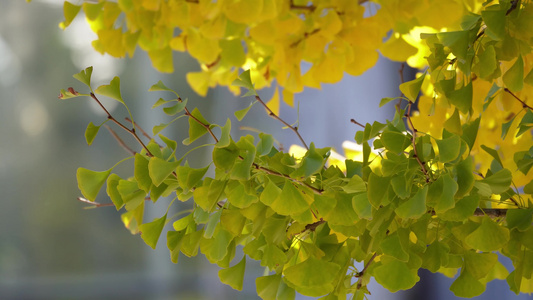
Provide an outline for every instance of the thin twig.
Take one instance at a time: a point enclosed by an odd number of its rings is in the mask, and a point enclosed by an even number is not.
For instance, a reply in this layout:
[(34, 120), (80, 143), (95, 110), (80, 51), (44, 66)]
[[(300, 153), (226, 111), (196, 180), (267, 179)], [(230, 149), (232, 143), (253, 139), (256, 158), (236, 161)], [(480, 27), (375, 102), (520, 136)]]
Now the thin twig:
[(367, 263), (365, 265), (362, 271), (359, 272), (354, 276), (359, 278), (357, 284), (357, 289), (360, 289), (362, 286), (363, 277), (366, 271), (372, 262), (373, 262), (377, 255), (377, 252), (374, 252), (374, 253)]
[(128, 147), (125, 143), (118, 135), (115, 131), (110, 128), (107, 124), (104, 124), (105, 128), (109, 131), (121, 147), (122, 147), (132, 155), (136, 155), (136, 151), (132, 150), (129, 146)]
[(411, 138), (413, 150), (414, 155), (413, 156), (417, 161), (420, 166), (423, 173), (426, 179), (426, 183), (429, 183), (431, 180), (430, 176), (426, 168), (425, 162), (421, 161), (419, 157), (418, 152), (416, 148), (416, 135), (417, 131), (413, 124), (412, 120), (411, 119), (411, 109), (413, 102), (409, 100), (408, 105), (408, 110), (405, 116), (407, 118), (408, 122), (411, 127), (412, 135), (412, 140)]
[(133, 125), (133, 126), (141, 131), (142, 135), (146, 137), (147, 139), (152, 140), (152, 137), (144, 130), (135, 122), (133, 121), (128, 117), (126, 117), (125, 120)]
[(508, 93), (512, 96), (522, 104), (523, 108), (527, 108), (531, 110), (533, 110), (533, 107), (530, 106), (518, 97), (512, 92), (507, 88), (504, 88), (504, 91)]
[[(261, 166), (254, 162), (252, 165), (255, 169), (260, 170), (268, 174), (284, 178), (296, 183), (302, 186), (304, 186), (310, 189), (317, 194), (322, 194), (322, 190), (321, 190), (306, 183), (293, 178), (288, 175), (280, 173), (276, 171)], [(184, 110), (187, 112), (185, 114), (191, 118), (207, 130), (211, 135), (214, 140), (218, 143), (218, 138), (216, 137), (211, 129), (209, 124), (205, 124), (191, 114), (189, 110), (185, 106)], [(294, 128), (295, 131), (305, 146), (305, 143), (301, 137), (298, 133), (296, 128)], [(239, 155), (238, 158), (242, 160), (245, 159)], [(286, 122), (278, 118), (282, 122), (286, 125)], [(177, 101), (182, 101), (179, 97)], [(258, 100), (263, 104), (262, 100)], [(287, 124), (289, 127), (291, 126)]]
[(284, 124), (287, 127), (293, 131), (298, 137), (303, 145), (307, 150), (309, 149), (306, 143), (298, 131), (298, 127), (294, 126), (295, 127), (292, 126), (282, 119), (271, 110), (261, 98), (257, 95), (256, 96), (256, 100), (260, 102), (263, 106), (269, 113), (269, 117), (270, 116)]
[(147, 156), (152, 157), (154, 156), (138, 136), (135, 131), (135, 128), (131, 129), (130, 129), (114, 118), (105, 107), (99, 100), (95, 95), (94, 93), (90, 93), (91, 98), (95, 100), (105, 112), (107, 114), (107, 118), (114, 122), (116, 124), (124, 130), (131, 134), (137, 141), (146, 151), (147, 152)]
[(354, 119), (350, 119), (350, 123), (351, 122), (363, 128), (365, 128), (365, 126)]
[[(205, 124), (197, 118), (191, 114), (187, 107), (184, 107), (185, 113), (185, 115), (189, 116), (191, 118), (196, 121), (196, 122), (207, 130), (215, 141), (217, 144), (219, 140), (218, 139), (213, 132), (210, 127), (210, 124)], [(182, 99), (180, 98), (177, 99), (179, 100), (177, 101), (182, 102)]]
[(507, 10), (506, 15), (506, 16), (508, 15), (514, 10), (518, 7), (519, 0), (512, 0), (511, 3), (511, 7)]
[[(404, 83), (404, 73), (405, 63), (402, 63), (400, 69), (398, 70), (400, 78), (400, 82), (403, 83)], [(401, 102), (403, 98), (402, 97), (404, 96), (402, 92), (401, 94), (396, 105), (396, 109), (398, 113), (399, 112), (401, 107)]]

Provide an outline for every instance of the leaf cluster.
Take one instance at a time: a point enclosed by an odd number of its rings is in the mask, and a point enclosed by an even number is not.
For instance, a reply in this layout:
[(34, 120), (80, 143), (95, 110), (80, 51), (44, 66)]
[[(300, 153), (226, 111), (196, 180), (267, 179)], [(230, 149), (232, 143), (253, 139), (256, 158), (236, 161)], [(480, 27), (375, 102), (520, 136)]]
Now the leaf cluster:
[[(77, 174), (80, 190), (87, 201), (94, 201), (102, 186), (118, 211), (124, 209), (122, 220), (131, 233), (139, 233), (148, 246), (155, 248), (167, 224), (166, 238), (171, 260), (176, 263), (180, 255), (195, 256), (201, 253), (211, 262), (220, 266), (219, 279), (236, 289), (242, 289), (247, 259), (258, 260), (266, 270), (265, 275), (256, 279), (257, 294), (265, 299), (293, 299), (296, 292), (310, 296), (326, 296), (333, 299), (345, 299), (348, 293), (361, 300), (369, 292), (366, 287), (371, 277), (392, 292), (413, 287), (418, 280), (418, 270), (422, 268), (452, 276), (460, 269), (460, 275), (450, 288), (457, 296), (469, 297), (483, 293), (487, 281), (506, 278), (512, 291), (527, 291), (533, 266), (527, 261), (533, 252), (532, 202), (512, 188), (512, 172), (504, 168), (491, 170), (481, 178), (477, 178), (470, 151), (477, 137), (478, 119), (464, 125), (462, 136), (443, 129), (442, 139), (419, 134), (405, 126), (404, 119), (411, 119), (402, 109), (391, 122), (367, 124), (354, 138), (362, 147), (362, 161), (346, 159), (342, 165), (329, 163), (331, 148), (318, 149), (311, 143), (303, 156), (297, 157), (276, 148), (274, 137), (263, 133), (234, 138), (231, 133), (232, 122), (229, 118), (223, 126), (211, 123), (196, 109), (190, 111), (176, 92), (159, 82), (149, 90), (168, 92), (177, 98), (170, 100), (159, 99), (153, 107), (163, 107), (167, 115), (189, 118), (189, 131), (182, 144), (192, 147), (199, 137), (210, 133), (216, 143), (208, 145), (212, 150), (212, 163), (202, 168), (192, 168), (184, 157), (176, 157), (177, 142), (159, 133), (169, 124), (157, 125), (153, 131), (164, 144), (160, 145), (152, 138), (141, 152), (133, 154), (134, 173), (131, 178), (122, 178), (108, 170), (100, 172), (79, 168)], [(110, 84), (96, 89), (96, 93), (121, 101), (119, 81), (116, 77)], [(167, 213), (154, 220), (145, 220), (144, 213), (145, 205), (167, 205)], [(234, 84), (248, 88), (248, 94), (260, 99), (248, 75), (245, 71)], [(418, 94), (423, 79), (404, 83), (407, 97)], [(511, 258), (516, 269), (509, 274), (494, 252), (499, 252)], [(190, 209), (168, 216), (175, 200), (190, 203)], [(90, 68), (74, 76), (90, 87)], [(91, 122), (85, 134), (89, 143), (97, 132)], [(493, 202), (510, 209), (504, 214), (492, 209)], [(83, 95), (70, 88), (63, 98)], [(236, 247), (242, 247), (245, 256), (236, 259)], [(523, 192), (532, 194), (531, 182)], [(364, 269), (357, 269), (356, 262), (364, 262)], [(497, 151), (486, 148), (497, 159)], [(246, 111), (237, 114), (240, 120), (245, 116)]]

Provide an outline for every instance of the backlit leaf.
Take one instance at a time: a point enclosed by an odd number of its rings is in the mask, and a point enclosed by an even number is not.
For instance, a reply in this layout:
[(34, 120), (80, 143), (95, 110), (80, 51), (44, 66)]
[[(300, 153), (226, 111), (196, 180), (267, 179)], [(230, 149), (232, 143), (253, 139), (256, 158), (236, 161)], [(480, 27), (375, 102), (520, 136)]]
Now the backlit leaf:
[(509, 240), (510, 235), (509, 230), (505, 227), (500, 226), (493, 221), (490, 217), (486, 216), (482, 219), (482, 224), (475, 231), (468, 235), (465, 239), (466, 244), (474, 249), (487, 252), (491, 251), (495, 251), (501, 249)]
[(508, 69), (503, 76), (503, 81), (506, 87), (513, 92), (517, 92), (522, 90), (524, 79), (524, 62), (522, 56), (518, 56), (517, 60), (515, 62), (512, 67)]
[(159, 186), (172, 172), (174, 172), (179, 165), (179, 162), (169, 162), (157, 157), (151, 157), (148, 165), (149, 175), (152, 181), (155, 186)]
[(460, 153), (461, 144), (461, 140), (458, 135), (452, 134), (450, 137), (444, 138), (441, 140), (435, 140), (438, 146), (439, 152), (439, 162), (448, 162), (452, 161), (457, 158)]
[(63, 7), (63, 11), (65, 19), (60, 25), (60, 28), (65, 29), (66, 29), (74, 19), (78, 13), (80, 11), (81, 7), (80, 5), (75, 5), (67, 1), (65, 1)]
[(99, 191), (107, 179), (110, 174), (111, 170), (103, 171), (99, 172), (83, 168), (78, 168), (77, 171), (76, 176), (78, 183), (78, 187), (82, 193), (84, 197), (90, 201), (95, 201), (97, 195)]
[(103, 85), (99, 87), (95, 90), (95, 93), (109, 97), (118, 101), (123, 104), (124, 104), (124, 102), (121, 95), (120, 88), (120, 78), (116, 75), (112, 80), (109, 85)]
[(395, 292), (399, 290), (405, 290), (410, 288), (414, 286), (420, 279), (417, 274), (416, 270), (409, 269), (406, 263), (400, 261), (392, 258), (389, 262), (383, 262), (382, 264), (375, 268), (373, 273), (377, 282), (390, 291)]
[(400, 90), (410, 101), (415, 102), (418, 97), (418, 95), (420, 92), (425, 76), (425, 74), (424, 74), (419, 77), (413, 80), (400, 84), (399, 88)]
[(470, 273), (466, 271), (462, 271), (458, 278), (454, 281), (450, 287), (450, 290), (458, 297), (466, 297), (470, 298), (479, 295), (485, 291), (485, 286), (480, 282), (473, 277)]
[(395, 211), (398, 216), (405, 219), (410, 218), (420, 218), (426, 211), (426, 200), (428, 189), (427, 185), (418, 190), (414, 196), (405, 202), (400, 205)]
[(234, 266), (225, 269), (221, 269), (218, 273), (219, 279), (220, 277), (221, 282), (226, 284), (237, 290), (242, 290), (244, 278), (246, 263), (246, 256), (244, 256), (241, 261)]
[[(83, 83), (89, 87), (91, 86), (91, 77), (93, 69), (93, 67), (91, 66), (72, 76), (76, 79)], [(86, 4), (85, 2), (84, 5)]]
[(305, 295), (315, 297), (327, 294), (332, 291), (334, 287), (333, 282), (337, 274), (340, 270), (340, 266), (334, 263), (328, 262), (311, 257), (306, 260), (293, 266), (287, 268), (284, 271), (285, 278), (291, 283), (295, 285), (297, 291)]
[(141, 237), (145, 242), (148, 245), (152, 248), (155, 249), (163, 228), (165, 224), (167, 215), (166, 214), (159, 218), (158, 218), (151, 222), (143, 224), (139, 226), (139, 230), (141, 233)]
[(85, 138), (88, 145), (91, 145), (99, 130), (101, 126), (97, 126), (90, 122), (87, 127), (85, 133)]

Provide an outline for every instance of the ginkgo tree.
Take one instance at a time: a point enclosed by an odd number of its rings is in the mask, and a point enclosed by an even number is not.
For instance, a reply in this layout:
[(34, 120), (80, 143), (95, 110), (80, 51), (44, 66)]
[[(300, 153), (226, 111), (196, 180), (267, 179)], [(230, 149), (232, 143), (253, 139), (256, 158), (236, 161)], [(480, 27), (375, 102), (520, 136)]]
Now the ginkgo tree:
[[(96, 198), (103, 186), (117, 210), (123, 209), (122, 219), (126, 227), (154, 249), (163, 231), (172, 262), (177, 262), (179, 255), (196, 256), (199, 252), (219, 267), (220, 281), (241, 290), (248, 260), (258, 260), (266, 273), (255, 280), (258, 295), (264, 299), (294, 299), (295, 293), (327, 299), (363, 299), (371, 292), (366, 288), (371, 278), (392, 292), (411, 288), (419, 281), (418, 270), (422, 268), (456, 278), (450, 288), (456, 296), (471, 297), (482, 294), (488, 281), (504, 279), (514, 293), (533, 292), (533, 228), (532, 224), (533, 164), (533, 103), (533, 6), (530, 1), (428, 0), (422, 1), (378, 0), (234, 0), (222, 1), (200, 0), (97, 1), (78, 3), (64, 2), (65, 29), (81, 11), (98, 39), (92, 42), (96, 51), (117, 57), (132, 56), (138, 47), (147, 52), (156, 70), (173, 73), (172, 51), (185, 51), (198, 61), (201, 70), (187, 74), (187, 82), (200, 96), (216, 85), (226, 86), (237, 95), (243, 90), (248, 98), (297, 135), (303, 150), (299, 154), (278, 148), (273, 136), (266, 134), (231, 136), (232, 120), (219, 125), (210, 121), (189, 101), (159, 80), (149, 90), (168, 93), (168, 99), (158, 99), (153, 106), (176, 118), (153, 128), (152, 135), (143, 132), (130, 113), (124, 122), (109, 113), (99, 98), (112, 98), (127, 108), (128, 101), (122, 97), (118, 76), (107, 85), (92, 87), (90, 67), (73, 76), (86, 87), (61, 89), (60, 100), (83, 96), (97, 102), (108, 116), (102, 123), (88, 125), (85, 136), (90, 145), (101, 127), (110, 120), (136, 139), (140, 151), (129, 148), (132, 155), (117, 163), (134, 164), (132, 177), (123, 178), (113, 172), (114, 166), (102, 172), (79, 167), (77, 177), (83, 200), (97, 207)], [(401, 97), (381, 98), (381, 106), (392, 101), (398, 103), (393, 119), (384, 123), (354, 124), (360, 127), (354, 138), (361, 147), (360, 153), (347, 152), (343, 160), (333, 156), (330, 148), (319, 148), (299, 135), (298, 128), (279, 117), (280, 100), (293, 106), (294, 96), (305, 88), (320, 88), (321, 84), (338, 82), (344, 75), (360, 75), (375, 64), (379, 55), (421, 70), (416, 79), (400, 84)], [(203, 146), (210, 147), (212, 161), (201, 168), (194, 168), (176, 152), (178, 147), (190, 147), (191, 151)], [(164, 131), (180, 118), (188, 118), (189, 129), (181, 144), (164, 135)], [(166, 213), (152, 221), (143, 217), (147, 205), (168, 206)], [(191, 209), (172, 216), (168, 213), (176, 201), (191, 203)], [(274, 98), (263, 100), (260, 88), (275, 85)], [(511, 270), (504, 268), (497, 254), (506, 256), (514, 263)], [(244, 119), (251, 106), (234, 114), (238, 121)], [(212, 144), (198, 145), (199, 137), (210, 135)], [(242, 247), (243, 257), (236, 257), (236, 247)], [(311, 66), (303, 73), (302, 62)]]

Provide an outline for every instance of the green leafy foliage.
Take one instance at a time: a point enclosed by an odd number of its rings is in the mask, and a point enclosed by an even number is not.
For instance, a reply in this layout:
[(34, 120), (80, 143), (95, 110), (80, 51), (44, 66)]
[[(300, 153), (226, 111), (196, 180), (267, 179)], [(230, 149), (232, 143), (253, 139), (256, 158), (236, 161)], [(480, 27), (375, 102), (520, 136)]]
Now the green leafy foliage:
[[(102, 2), (81, 5), (92, 26), (98, 27), (97, 50), (121, 57), (138, 44), (148, 52), (156, 69), (171, 72), (171, 50), (187, 51), (202, 64), (202, 71), (187, 74), (188, 83), (201, 95), (216, 84), (228, 85), (236, 93), (242, 88), (256, 99), (247, 107), (234, 113), (239, 122), (255, 104), (269, 108), (269, 115), (279, 119), (279, 103), (264, 102), (257, 90), (275, 79), (287, 104), (306, 86), (319, 88), (322, 82), (331, 83), (340, 80), (344, 72), (357, 76), (374, 63), (378, 48), (387, 58), (426, 68), (425, 73), (399, 86), (404, 97), (383, 97), (380, 106), (396, 99), (408, 102), (389, 122), (364, 124), (354, 139), (362, 148), (341, 160), (328, 148), (317, 148), (313, 142), (300, 153), (285, 152), (269, 134), (238, 136), (232, 134), (232, 119), (224, 117), (225, 125), (211, 123), (201, 112), (160, 81), (149, 90), (168, 92), (171, 100), (160, 99), (153, 105), (176, 119), (153, 127), (154, 136), (180, 117), (187, 117), (189, 129), (182, 141), (186, 148), (195, 142), (211, 149), (212, 164), (196, 169), (175, 154), (179, 142), (159, 134), (145, 145), (134, 131), (122, 126), (139, 141), (142, 151), (133, 155), (133, 176), (124, 179), (108, 171), (97, 172), (82, 168), (76, 173), (80, 192), (92, 202), (105, 183), (107, 194), (117, 209), (123, 209), (122, 220), (131, 233), (141, 233), (141, 238), (153, 249), (165, 230), (171, 261), (178, 262), (179, 253), (192, 257), (201, 253), (212, 263), (220, 266), (219, 279), (235, 289), (242, 289), (247, 259), (255, 259), (266, 269), (264, 275), (256, 279), (256, 291), (264, 299), (293, 299), (296, 293), (326, 299), (364, 298), (371, 278), (392, 292), (412, 288), (419, 280), (419, 268), (450, 275), (460, 272), (450, 288), (456, 296), (471, 297), (484, 293), (486, 283), (495, 279), (506, 279), (512, 292), (531, 292), (533, 241), (531, 198), (533, 183), (530, 170), (533, 166), (531, 88), (531, 63), (533, 6), (525, 2), (501, 1), (497, 4), (474, 1), (458, 5), (455, 1), (395, 5), (383, 0), (376, 14), (365, 17), (364, 8), (355, 1), (265, 1), (234, 1)], [(143, 219), (145, 205), (161, 205), (161, 196), (191, 203), (192, 210), (180, 212), (180, 220), (164, 215), (148, 223)], [(125, 105), (120, 89), (120, 79), (116, 76), (109, 84), (96, 88), (94, 93), (115, 99)], [(80, 6), (65, 3), (65, 27), (80, 10)], [(92, 67), (73, 76), (91, 89)], [(92, 94), (81, 94), (71, 88), (61, 91), (60, 99), (89, 96), (98, 101)], [(90, 123), (85, 132), (87, 144), (91, 144), (101, 127)], [(515, 270), (505, 270), (496, 252), (512, 260)], [(127, 26), (119, 30), (113, 26), (123, 13)], [(301, 75), (301, 60), (309, 62), (309, 71)], [(245, 256), (235, 263), (234, 258), (239, 245)], [(135, 18), (157, 22), (157, 29)], [(278, 88), (271, 101), (280, 102)], [(383, 36), (391, 30), (390, 38), (382, 45)], [(288, 126), (298, 135), (299, 128)], [(174, 28), (182, 29), (176, 37)]]

